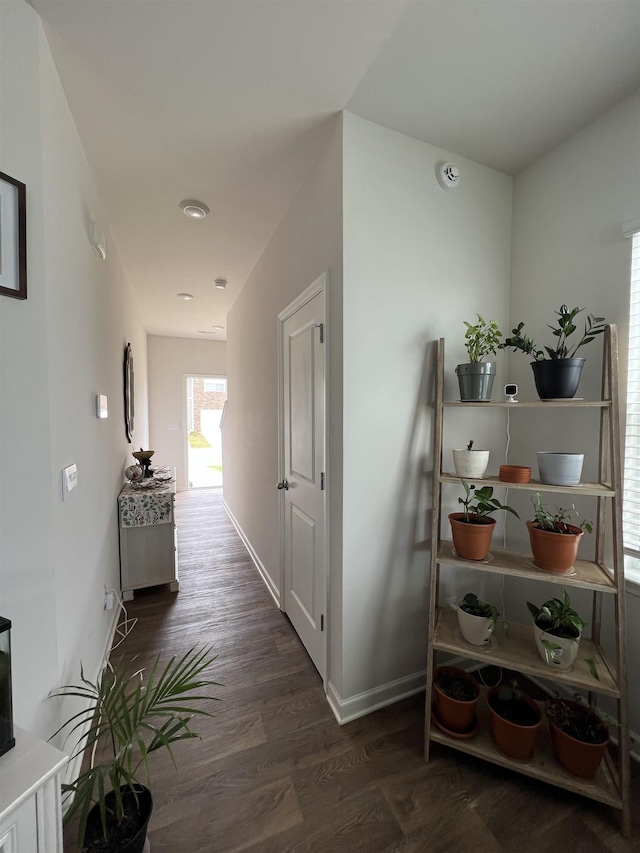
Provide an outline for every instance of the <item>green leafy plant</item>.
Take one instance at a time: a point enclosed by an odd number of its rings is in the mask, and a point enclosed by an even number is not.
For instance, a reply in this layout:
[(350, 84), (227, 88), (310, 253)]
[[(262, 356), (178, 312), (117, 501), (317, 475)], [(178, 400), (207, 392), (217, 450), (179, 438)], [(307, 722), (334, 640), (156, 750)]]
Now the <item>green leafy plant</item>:
[(548, 359), (554, 360), (573, 357), (580, 348), (593, 341), (595, 337), (603, 333), (606, 327), (605, 318), (587, 314), (582, 337), (576, 345), (570, 344), (568, 339), (576, 332), (577, 328), (574, 322), (576, 316), (585, 309), (576, 307), (571, 310), (564, 303), (556, 313), (558, 318), (555, 325), (549, 325), (553, 335), (558, 339), (554, 348), (545, 345), (542, 349), (523, 332), (525, 322), (520, 322), (512, 331), (511, 336), (506, 338), (499, 348), (506, 349), (510, 348), (514, 351), (521, 351), (537, 361)]
[[(208, 647), (198, 649), (194, 647), (178, 658), (174, 656), (162, 669), (157, 656), (145, 680), (141, 669), (128, 675), (122, 664), (104, 666), (95, 683), (86, 679), (81, 665), (81, 684), (63, 686), (51, 692), (50, 697), (76, 696), (88, 703), (85, 709), (73, 715), (53, 736), (66, 729), (68, 738), (78, 731), (84, 731), (69, 760), (87, 751), (104, 750), (106, 757), (80, 774), (74, 783), (63, 785), (63, 791), (74, 797), (63, 818), (66, 825), (75, 815), (79, 816), (78, 839), (80, 847), (84, 842), (89, 812), (94, 802), (99, 805), (103, 834), (107, 837), (107, 814), (112, 821), (123, 822), (125, 818), (121, 786), (134, 790), (142, 781), (149, 783), (149, 756), (158, 749), (166, 749), (176, 767), (171, 744), (200, 736), (189, 728), (193, 715), (212, 717), (211, 713), (198, 705), (216, 699), (202, 694), (202, 689), (220, 685), (201, 675), (215, 660)], [(109, 813), (105, 800), (106, 795), (112, 789), (115, 799), (114, 814)]]
[[(570, 599), (566, 590), (561, 589), (561, 598), (554, 597), (548, 600), (539, 608), (527, 600), (527, 606), (536, 626), (545, 633), (578, 643), (583, 630), (587, 625), (580, 616), (571, 606)], [(541, 638), (547, 664), (551, 665), (556, 651), (561, 647), (546, 638)], [(587, 659), (586, 662), (593, 677), (599, 680), (596, 664), (592, 659)]]
[[(534, 525), (540, 529), (563, 534), (574, 534), (572, 527), (592, 533), (593, 529), (592, 522), (585, 518), (580, 519), (574, 504), (570, 509), (556, 507), (555, 512), (551, 511), (547, 506), (543, 505), (540, 492), (535, 492), (531, 498), (534, 508)], [(572, 522), (572, 514), (575, 514), (575, 520)]]
[[(463, 610), (472, 615), (489, 619), (488, 629), (493, 629), (499, 620), (500, 613), (493, 604), (482, 601), (473, 593), (468, 593), (460, 600), (459, 607)], [(505, 621), (502, 622), (505, 634), (509, 634), (509, 623)]]
[(470, 485), (463, 479), (460, 480), (465, 490), (465, 498), (458, 498), (458, 503), (463, 505), (463, 521), (467, 523), (476, 523), (485, 517), (499, 510), (506, 510), (519, 519), (517, 512), (512, 508), (502, 503), (493, 497), (493, 488), (489, 486), (484, 486), (477, 490), (475, 485)]
[(605, 742), (608, 731), (620, 727), (617, 719), (594, 705), (586, 703), (580, 694), (574, 694), (571, 700), (562, 697), (554, 691), (554, 698), (545, 700), (545, 711), (554, 724), (567, 734), (582, 742), (595, 744)]
[(486, 321), (481, 315), (477, 314), (477, 323), (473, 325), (467, 321), (463, 321), (466, 327), (465, 338), (465, 344), (469, 358), (469, 362), (474, 363), (480, 362), (488, 355), (495, 355), (501, 344), (500, 339), (502, 335), (497, 323), (494, 321)]

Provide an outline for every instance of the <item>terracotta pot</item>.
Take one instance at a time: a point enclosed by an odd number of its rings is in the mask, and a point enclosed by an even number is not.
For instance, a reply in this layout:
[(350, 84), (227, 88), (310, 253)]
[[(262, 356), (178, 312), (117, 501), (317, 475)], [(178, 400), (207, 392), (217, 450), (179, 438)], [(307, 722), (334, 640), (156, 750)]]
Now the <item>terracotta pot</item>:
[(500, 481), (524, 484), (529, 483), (531, 476), (531, 468), (527, 466), (509, 465), (501, 465), (499, 469), (499, 477)]
[[(592, 778), (597, 771), (609, 742), (609, 736), (605, 726), (598, 720), (595, 714), (590, 715), (595, 718), (594, 723), (601, 728), (606, 735), (606, 740), (599, 744), (588, 743), (578, 740), (565, 732), (554, 723), (547, 712), (547, 717), (554, 754), (558, 762), (567, 770), (575, 775), (585, 778)], [(563, 699), (569, 705), (581, 707), (578, 703)]]
[[(472, 728), (476, 721), (475, 713), (480, 694), (478, 683), (471, 675), (458, 667), (446, 666), (441, 666), (436, 668), (433, 674), (433, 689), (435, 713), (444, 726), (454, 732), (464, 732)], [(476, 692), (475, 698), (469, 701), (455, 699), (443, 692), (438, 685), (438, 677), (443, 673), (450, 673), (454, 674), (469, 684)]]
[(492, 707), (492, 698), (498, 694), (500, 687), (493, 687), (488, 690), (486, 696), (490, 713), (491, 727), (491, 733), (495, 744), (499, 750), (509, 757), (520, 760), (530, 760), (533, 754), (536, 737), (542, 721), (542, 713), (535, 702), (525, 695), (521, 699), (536, 713), (537, 721), (534, 725), (528, 726), (519, 725), (503, 718)]
[(572, 571), (576, 559), (581, 538), (585, 532), (574, 526), (570, 525), (571, 533), (558, 533), (545, 530), (536, 527), (533, 521), (525, 522), (529, 532), (531, 548), (535, 565), (542, 570), (558, 574), (566, 574)]
[(496, 523), (494, 519), (486, 517), (475, 523), (464, 522), (464, 513), (451, 513), (449, 517), (454, 545), (457, 555), (463, 558), (477, 561), (485, 559), (490, 547), (493, 532)]

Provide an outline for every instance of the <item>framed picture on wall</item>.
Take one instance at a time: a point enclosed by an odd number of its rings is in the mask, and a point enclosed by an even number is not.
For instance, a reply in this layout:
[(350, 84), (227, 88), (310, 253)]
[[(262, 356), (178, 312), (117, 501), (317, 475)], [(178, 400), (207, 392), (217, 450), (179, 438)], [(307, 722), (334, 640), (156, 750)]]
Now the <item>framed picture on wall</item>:
[(26, 185), (4, 173), (0, 172), (0, 294), (19, 299), (27, 299), (26, 214)]

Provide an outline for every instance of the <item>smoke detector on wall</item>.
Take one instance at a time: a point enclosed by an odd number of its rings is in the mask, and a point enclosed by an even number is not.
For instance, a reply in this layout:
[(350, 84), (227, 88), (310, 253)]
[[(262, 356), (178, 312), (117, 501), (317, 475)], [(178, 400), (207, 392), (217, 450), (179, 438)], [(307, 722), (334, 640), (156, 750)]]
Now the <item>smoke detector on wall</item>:
[(458, 168), (455, 164), (447, 162), (448, 163), (440, 163), (436, 168), (436, 176), (439, 184), (443, 189), (448, 190), (454, 189), (459, 185), (460, 179), (460, 173)]

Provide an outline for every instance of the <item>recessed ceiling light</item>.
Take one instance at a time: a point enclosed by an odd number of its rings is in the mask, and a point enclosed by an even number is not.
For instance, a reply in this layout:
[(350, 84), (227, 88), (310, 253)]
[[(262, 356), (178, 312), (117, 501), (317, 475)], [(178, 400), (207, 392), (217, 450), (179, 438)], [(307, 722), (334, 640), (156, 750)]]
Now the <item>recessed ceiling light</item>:
[(200, 201), (190, 199), (181, 201), (179, 206), (186, 216), (196, 219), (203, 219), (210, 211), (208, 206)]
[(227, 280), (226, 280), (222, 278), (217, 278), (214, 282), (216, 288), (221, 289), (225, 289), (227, 285)]
[(214, 332), (224, 331), (224, 326), (216, 325), (215, 324), (212, 328)]
[(194, 299), (193, 295), (189, 293), (182, 292), (177, 294), (177, 298), (184, 301), (189, 301)]

